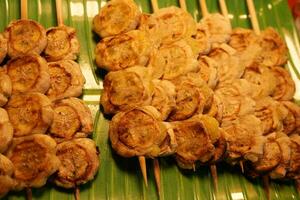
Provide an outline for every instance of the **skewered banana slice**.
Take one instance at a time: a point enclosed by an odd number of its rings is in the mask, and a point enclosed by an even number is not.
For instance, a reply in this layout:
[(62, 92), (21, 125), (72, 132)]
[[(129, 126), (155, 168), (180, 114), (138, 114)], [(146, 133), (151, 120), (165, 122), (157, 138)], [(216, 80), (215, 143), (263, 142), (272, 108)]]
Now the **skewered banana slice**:
[(11, 96), (12, 90), (12, 85), (10, 77), (6, 74), (4, 74), (0, 72), (0, 107), (4, 106), (7, 102), (10, 96)]
[(210, 33), (210, 40), (211, 42), (216, 44), (227, 43), (230, 39), (230, 35), (232, 30), (231, 27), (229, 20), (228, 21), (225, 17), (218, 13), (212, 13), (214, 14), (209, 14), (209, 15), (201, 19), (200, 23), (202, 23), (206, 25), (207, 26)]
[(39, 92), (44, 94), (50, 87), (50, 78), (48, 66), (46, 61), (41, 57), (37, 55), (24, 55), (26, 56), (17, 57), (12, 59), (6, 64), (7, 74), (10, 78), (12, 83), (12, 93), (14, 94), (18, 93), (31, 92)]
[(209, 162), (214, 156), (215, 150), (214, 144), (217, 142), (220, 137), (219, 125), (217, 121), (213, 118), (208, 116), (202, 115), (196, 115), (191, 118), (187, 120), (175, 122), (170, 123), (172, 124), (175, 135), (178, 145), (175, 156), (178, 164), (181, 168), (188, 169), (194, 169), (196, 162), (205, 163)]
[(31, 20), (27, 20), (21, 19), (12, 22), (8, 25), (6, 29), (5, 28), (4, 36), (8, 41), (8, 53), (9, 57), (13, 58), (15, 57), (22, 56), (33, 53), (40, 54), (45, 48), (47, 44), (46, 32), (44, 28), (44, 27), (35, 21)]
[(80, 45), (78, 39), (76, 35), (76, 31), (74, 28), (63, 25), (61, 26), (49, 28), (46, 32), (47, 38), (47, 46), (45, 50), (44, 51), (45, 57), (47, 61), (57, 61), (65, 59), (76, 60), (80, 50)]
[(162, 45), (159, 49), (153, 52), (150, 59), (148, 67), (152, 70), (153, 76), (155, 78), (160, 78), (170, 80), (175, 78), (181, 75), (187, 74), (189, 72), (193, 72), (197, 71), (198, 67), (197, 61), (194, 57), (193, 52), (191, 48), (184, 40), (180, 40), (171, 44), (166, 44)]
[(105, 76), (104, 83), (104, 90), (101, 96), (101, 105), (103, 106), (105, 114), (112, 114), (121, 111), (127, 110), (134, 107), (139, 106), (146, 105), (150, 105), (151, 101), (151, 97), (153, 93), (153, 87), (150, 74), (147, 68), (139, 66), (135, 66), (124, 70), (114, 72), (110, 72)]
[(262, 48), (262, 50), (260, 53), (260, 57), (258, 58), (259, 62), (266, 66), (277, 66), (284, 65), (287, 61), (288, 57), (287, 56), (287, 47), (285, 43), (278, 33), (272, 28), (269, 27), (264, 30), (261, 34), (259, 43)]
[(4, 196), (11, 190), (15, 187), (15, 181), (11, 178), (13, 174), (14, 170), (14, 167), (12, 163), (8, 158), (1, 154), (0, 155), (0, 193), (0, 198), (2, 198)]
[[(187, 12), (177, 7), (171, 6), (172, 7), (163, 8), (154, 13), (150, 16), (145, 18), (141, 22), (139, 29), (146, 31), (150, 37), (155, 37), (153, 40), (159, 43), (160, 42), (167, 44), (170, 44), (179, 40), (189, 38), (196, 33), (196, 23), (191, 15)], [(158, 36), (160, 38), (157, 38), (154, 36)]]
[(79, 97), (82, 93), (83, 86), (85, 82), (85, 79), (82, 73), (79, 64), (71, 60), (60, 60), (62, 61), (52, 62), (48, 64), (49, 68), (50, 78), (50, 87), (46, 94), (49, 98), (51, 100), (55, 100), (62, 99), (68, 97)]
[(276, 79), (271, 71), (267, 67), (259, 66), (255, 66), (257, 65), (246, 68), (244, 73), (243, 78), (247, 80), (251, 83), (253, 90), (252, 98), (257, 99), (259, 99), (270, 95), (275, 91), (276, 87)]
[(281, 131), (283, 128), (283, 119), (285, 119), (288, 114), (288, 111), (278, 102), (274, 100), (270, 97), (266, 97), (260, 99), (256, 101), (255, 114), (255, 116), (259, 118), (261, 121), (263, 125), (263, 131), (264, 135), (266, 135), (275, 131)]
[(219, 94), (215, 93), (214, 93), (212, 102), (210, 108), (208, 110), (204, 111), (204, 115), (205, 114), (209, 116), (213, 117), (220, 123), (222, 122), (223, 114), (223, 109), (224, 111), (223, 105), (224, 107), (222, 100), (222, 99)]
[(272, 73), (273, 73), (276, 80), (276, 87), (274, 92), (271, 96), (276, 100), (292, 100), (293, 97), (295, 92), (295, 84), (290, 75), (288, 71), (284, 68), (276, 66), (275, 66), (271, 68)]
[(58, 169), (58, 171), (54, 180), (55, 184), (61, 187), (66, 188), (74, 188), (79, 185), (87, 182), (93, 179), (97, 172), (99, 167), (100, 162), (99, 157), (99, 152), (94, 141), (88, 138), (79, 138), (63, 142), (57, 145), (56, 154), (59, 159), (61, 163)]
[(288, 138), (290, 138), (291, 144), (291, 151), (290, 164), (288, 169), (287, 176), (289, 178), (295, 179), (299, 179), (300, 177), (300, 164), (299, 160), (300, 156), (300, 136), (297, 134), (293, 134)]
[(187, 119), (196, 114), (200, 114), (209, 109), (212, 103), (213, 99), (213, 92), (203, 80), (199, 78), (199, 75), (195, 73), (191, 73), (184, 76), (182, 76), (173, 81), (176, 87), (176, 107), (170, 115), (169, 118), (170, 121), (175, 121)]
[(222, 127), (225, 132), (225, 138), (228, 144), (227, 151), (227, 158), (230, 163), (234, 163), (244, 157), (249, 160), (253, 161), (257, 161), (257, 160), (263, 153), (263, 145), (265, 141), (262, 135), (262, 130), (263, 132), (261, 121), (253, 115), (247, 115), (240, 117), (233, 121), (227, 121), (222, 123)]
[(12, 162), (15, 168), (14, 171), (13, 178), (17, 183), (16, 188), (14, 189), (20, 190), (24, 188), (34, 187), (37, 188), (42, 186), (46, 184), (47, 178), (59, 169), (60, 162), (56, 155), (56, 142), (49, 136), (41, 134), (37, 134), (29, 136), (23, 137), (13, 139), (13, 142), (8, 151), (6, 155)]
[(198, 59), (199, 72), (198, 70), (198, 74), (199, 73), (201, 78), (207, 83), (210, 88), (214, 89), (216, 87), (219, 78), (217, 68), (218, 68), (218, 64), (212, 59), (206, 56), (203, 56)]
[(93, 22), (93, 30), (101, 37), (113, 36), (119, 34), (127, 32), (136, 28), (139, 22), (140, 12), (136, 4), (131, 0), (112, 0), (107, 3), (102, 9), (101, 7), (99, 14), (94, 17)]
[(109, 71), (115, 71), (131, 67), (135, 65), (140, 65), (145, 66), (147, 63), (150, 56), (150, 53), (152, 49), (151, 43), (149, 38), (144, 31), (137, 30), (132, 31), (118, 35), (114, 37), (110, 37), (104, 38), (101, 42), (97, 44), (95, 51), (96, 59), (96, 63), (99, 68), (105, 69)]
[(53, 122), (50, 127), (49, 134), (54, 138), (60, 140), (67, 140), (76, 137), (87, 137), (93, 130), (93, 122), (91, 113), (89, 109), (82, 100), (75, 98), (69, 98), (54, 102), (54, 106), (53, 107), (54, 111), (54, 115)]
[[(195, 45), (194, 46), (187, 42), (191, 45), (194, 52), (198, 52), (195, 54), (205, 55), (209, 53), (212, 47), (212, 45), (210, 39), (210, 33), (207, 25), (203, 23), (198, 23), (197, 25), (196, 32), (193, 36), (192, 34), (192, 39), (194, 39), (195, 43), (191, 43)], [(187, 41), (190, 41), (188, 37)], [(197, 48), (195, 51), (194, 48)]]
[(176, 95), (175, 87), (173, 83), (169, 81), (165, 80), (153, 80), (154, 86), (154, 92), (153, 90), (152, 100), (150, 105), (156, 108), (161, 114), (162, 120), (166, 120), (171, 112), (175, 109), (176, 105), (175, 97)]
[(162, 121), (160, 114), (154, 107), (150, 106), (145, 106), (143, 107), (137, 107), (128, 111), (124, 112), (120, 112), (115, 115), (110, 123), (109, 134), (112, 147), (120, 156), (126, 157), (143, 156), (153, 158), (159, 156), (169, 155), (175, 152), (175, 149), (177, 145), (175, 137), (171, 126), (167, 123)]
[(0, 153), (2, 153), (6, 151), (12, 140), (13, 136), (13, 127), (9, 120), (7, 112), (4, 109), (0, 108), (0, 114), (1, 118), (0, 119)]
[(281, 101), (283, 102), (279, 102), (287, 109), (288, 114), (286, 116), (283, 120), (283, 132), (288, 135), (293, 133), (298, 134), (300, 133), (300, 107), (296, 104), (292, 102), (288, 101)]
[(4, 38), (3, 34), (0, 33), (0, 64), (2, 63), (7, 54), (7, 40), (8, 39)]
[(5, 107), (8, 113), (9, 118), (14, 129), (14, 137), (18, 137), (23, 136), (34, 134), (41, 134), (45, 133), (48, 128), (51, 124), (53, 119), (53, 114), (54, 114), (52, 109), (50, 100), (44, 95), (39, 93), (31, 92), (33, 93), (25, 93), (12, 96), (9, 101)]

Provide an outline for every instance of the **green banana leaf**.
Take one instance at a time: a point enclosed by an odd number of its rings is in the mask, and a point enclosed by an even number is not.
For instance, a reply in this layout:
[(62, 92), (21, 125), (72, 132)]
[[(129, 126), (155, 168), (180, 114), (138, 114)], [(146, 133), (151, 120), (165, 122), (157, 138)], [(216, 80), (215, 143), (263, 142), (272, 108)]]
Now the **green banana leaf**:
[[(154, 178), (152, 160), (147, 160), (148, 180), (148, 188), (143, 182), (137, 158), (126, 159), (120, 157), (113, 152), (108, 141), (108, 121), (101, 112), (99, 102), (100, 95), (103, 88), (102, 81), (105, 73), (97, 69), (94, 60), (94, 49), (99, 38), (92, 32), (91, 27), (92, 18), (98, 13), (99, 8), (105, 4), (107, 0), (63, 0), (63, 16), (65, 24), (76, 28), (81, 45), (81, 52), (78, 60), (86, 80), (83, 98), (91, 110), (95, 120), (93, 138), (101, 150), (101, 165), (98, 173), (94, 180), (80, 187), (80, 193), (81, 199), (122, 199), (126, 200), (141, 199), (158, 199)], [(172, 158), (160, 158), (161, 180), (161, 200), (178, 199), (221, 199), (240, 200), (245, 199), (254, 200), (266, 198), (261, 179), (249, 180), (243, 176), (238, 168), (231, 167), (223, 163), (217, 164), (218, 174), (218, 192), (214, 192), (212, 179), (208, 167), (204, 166), (194, 171), (183, 171), (178, 168)], [(298, 80), (300, 67), (299, 62), (299, 45), (298, 36), (286, 0), (254, 0), (255, 5), (261, 30), (269, 25), (275, 27), (282, 35), (288, 44), (290, 55), (290, 60), (287, 65), (296, 83), (297, 91), (295, 95), (295, 101), (300, 100), (300, 81)], [(28, 0), (28, 17), (37, 21), (47, 28), (56, 25), (55, 0)], [(249, 17), (245, 0), (227, 0), (227, 5), (233, 27), (242, 27), (251, 28)], [(66, 190), (55, 187), (50, 182), (44, 188), (33, 189), (33, 199), (50, 200), (59, 200), (74, 199), (73, 190)], [(0, 32), (4, 29), (11, 20), (20, 19), (20, 0), (0, 0)], [(271, 182), (270, 187), (271, 199), (300, 199), (293, 182)], [(201, 18), (198, 0), (186, 0), (188, 10), (197, 21)], [(150, 0), (135, 0), (143, 12), (152, 13)], [(209, 12), (219, 12), (218, 0), (207, 0)], [(12, 192), (3, 199), (25, 199), (25, 192)], [(179, 6), (178, 0), (159, 0), (159, 7), (165, 7), (173, 5)]]

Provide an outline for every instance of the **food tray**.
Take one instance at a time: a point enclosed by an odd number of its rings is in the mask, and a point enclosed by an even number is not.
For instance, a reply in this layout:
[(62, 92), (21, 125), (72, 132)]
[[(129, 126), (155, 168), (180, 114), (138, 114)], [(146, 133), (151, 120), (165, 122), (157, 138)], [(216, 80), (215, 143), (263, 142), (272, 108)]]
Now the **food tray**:
[[(76, 28), (81, 47), (80, 56), (78, 60), (86, 80), (82, 98), (92, 111), (95, 122), (93, 137), (101, 151), (101, 164), (100, 169), (94, 181), (88, 183), (80, 188), (81, 199), (116, 199), (120, 200), (149, 199), (158, 199), (153, 172), (152, 160), (147, 161), (148, 169), (148, 188), (144, 185), (137, 158), (121, 158), (112, 151), (108, 139), (108, 121), (101, 112), (99, 105), (100, 94), (103, 88), (102, 82), (105, 72), (96, 68), (94, 60), (94, 50), (96, 43), (99, 39), (91, 30), (92, 19), (98, 12), (99, 8), (105, 4), (107, 0), (64, 0), (63, 5), (63, 16), (65, 24)], [(266, 199), (261, 179), (249, 180), (242, 175), (239, 169), (231, 167), (223, 163), (217, 164), (218, 174), (218, 193), (214, 192), (212, 178), (209, 172), (209, 168), (204, 166), (194, 172), (180, 170), (172, 158), (160, 158), (161, 178), (161, 199), (218, 199), (223, 200)], [(297, 32), (293, 23), (292, 17), (287, 4), (287, 0), (254, 0), (255, 5), (261, 29), (270, 26), (276, 28), (286, 41), (289, 48), (289, 54), (290, 58), (287, 67), (296, 83), (295, 101), (300, 101), (300, 83), (299, 79), (300, 62), (299, 55), (300, 50)], [(28, 0), (28, 18), (38, 21), (47, 28), (56, 25), (55, 0)], [(226, 0), (233, 27), (251, 28), (248, 12), (245, 0)], [(7, 24), (12, 20), (20, 18), (20, 0), (0, 0), (0, 31), (2, 32)], [(57, 200), (74, 199), (72, 190), (66, 190), (60, 189), (48, 183), (45, 187), (33, 190), (33, 199), (46, 200), (50, 199)], [(270, 184), (271, 199), (300, 199), (294, 186), (293, 182), (274, 182)], [(188, 10), (198, 21), (201, 17), (198, 0), (186, 0)], [(150, 0), (137, 0), (139, 7), (145, 12), (152, 13)], [(207, 0), (209, 12), (219, 12), (218, 0)], [(3, 199), (25, 199), (25, 192), (12, 192)], [(158, 0), (160, 8), (179, 4), (177, 0)]]

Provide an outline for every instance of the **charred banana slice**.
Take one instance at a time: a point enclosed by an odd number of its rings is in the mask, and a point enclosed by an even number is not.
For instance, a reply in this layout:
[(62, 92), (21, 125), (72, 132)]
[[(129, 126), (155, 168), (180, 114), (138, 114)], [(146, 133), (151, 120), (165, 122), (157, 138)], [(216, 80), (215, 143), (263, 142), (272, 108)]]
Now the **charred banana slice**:
[(213, 13), (201, 19), (200, 23), (204, 24), (207, 26), (210, 33), (210, 40), (211, 42), (216, 44), (227, 43), (230, 39), (230, 35), (232, 30), (231, 27), (230, 23), (225, 17), (218, 13)]
[(15, 185), (15, 181), (12, 178), (12, 176), (14, 172), (14, 167), (12, 163), (8, 158), (1, 154), (0, 155), (0, 186), (1, 184), (0, 191), (0, 198), (1, 198), (6, 195), (9, 191), (14, 189)]
[(63, 60), (56, 62), (52, 62), (48, 64), (49, 68), (50, 78), (50, 87), (46, 94), (49, 98), (51, 100), (55, 100), (62, 99), (68, 97), (79, 97), (82, 93), (83, 86), (85, 82), (85, 79), (82, 73), (79, 65), (75, 62), (71, 60)]
[(174, 153), (177, 144), (171, 127), (167, 123), (162, 121), (160, 114), (154, 107), (150, 106), (145, 106), (143, 107), (137, 107), (131, 110), (124, 112), (120, 112), (115, 115), (110, 123), (109, 134), (112, 147), (118, 154), (124, 157), (144, 156), (152, 158), (165, 155), (169, 155)]
[(207, 83), (210, 88), (214, 89), (216, 86), (218, 82), (219, 78), (217, 68), (218, 68), (218, 64), (212, 59), (206, 56), (203, 56), (198, 59), (198, 65), (199, 69), (198, 73), (199, 73), (201, 78)]
[(293, 133), (298, 134), (300, 133), (300, 107), (296, 104), (292, 102), (288, 101), (282, 101), (281, 104), (286, 108), (288, 113), (284, 119), (283, 120), (283, 132), (288, 135)]
[(49, 133), (53, 138), (58, 139), (68, 140), (74, 137), (87, 137), (93, 130), (93, 124), (91, 112), (81, 99), (73, 98), (69, 98), (54, 102), (54, 118), (50, 128)]
[(175, 78), (181, 75), (187, 74), (189, 72), (193, 72), (197, 71), (198, 67), (197, 61), (194, 57), (191, 47), (183, 40), (170, 44), (163, 45), (156, 51), (151, 56), (148, 67), (152, 70), (153, 76), (155, 78), (160, 78), (170, 80)]
[(10, 23), (5, 30), (4, 35), (5, 37), (8, 41), (8, 55), (12, 58), (20, 56), (24, 56), (24, 55), (33, 53), (40, 54), (45, 48), (47, 44), (47, 40), (46, 33), (45, 29), (38, 23), (32, 20), (28, 20), (20, 19), (21, 20), (17, 20)]
[(8, 113), (9, 118), (14, 129), (14, 137), (18, 137), (23, 136), (34, 134), (41, 134), (45, 133), (48, 128), (51, 124), (53, 119), (53, 111), (50, 100), (44, 95), (39, 93), (22, 93), (24, 94), (13, 95), (5, 107)]
[(135, 65), (140, 65), (145, 66), (147, 63), (150, 56), (151, 49), (152, 49), (150, 40), (146, 33), (142, 31), (138, 30), (132, 30), (134, 31), (127, 32), (123, 34), (118, 35), (114, 37), (110, 37), (104, 38), (101, 42), (97, 44), (95, 51), (96, 59), (96, 63), (98, 67), (103, 68), (109, 71), (115, 71), (131, 67)]
[(8, 151), (6, 155), (12, 162), (15, 168), (14, 169), (13, 179), (17, 182), (16, 188), (14, 189), (20, 190), (24, 188), (33, 187), (37, 188), (42, 186), (46, 184), (48, 177), (58, 170), (60, 163), (59, 159), (56, 156), (56, 143), (50, 136), (39, 134), (23, 137), (13, 139), (13, 142)]
[(2, 74), (0, 71), (0, 107), (4, 106), (7, 102), (8, 100), (11, 95), (12, 91), (12, 85), (10, 77), (6, 74)]
[(10, 78), (12, 83), (12, 93), (14, 94), (18, 93), (31, 92), (39, 92), (44, 94), (49, 89), (50, 85), (50, 78), (47, 63), (43, 58), (37, 55), (28, 55), (24, 56), (18, 57), (9, 61), (6, 66), (7, 70), (7, 74)]
[(134, 107), (139, 106), (146, 105), (150, 105), (151, 101), (151, 97), (153, 92), (153, 85), (150, 74), (147, 68), (139, 66), (133, 67), (128, 69), (114, 72), (110, 72), (105, 76), (104, 83), (104, 90), (100, 100), (106, 114), (112, 114), (121, 111), (127, 110)]
[(294, 179), (299, 179), (300, 177), (300, 161), (299, 163), (300, 155), (300, 136), (297, 134), (293, 134), (289, 137), (291, 142), (290, 148), (291, 146), (291, 153), (289, 166), (286, 177)]
[(191, 117), (196, 114), (201, 114), (204, 110), (208, 110), (212, 104), (213, 98), (213, 92), (203, 80), (199, 78), (199, 74), (191, 73), (186, 76), (179, 77), (178, 79), (173, 81), (176, 87), (176, 107), (174, 111), (170, 113), (169, 121), (175, 121), (187, 119)]
[(169, 81), (165, 80), (153, 80), (154, 85), (154, 89), (152, 97), (151, 104), (150, 105), (156, 108), (161, 114), (163, 120), (166, 120), (171, 112), (175, 109), (176, 105), (175, 97), (176, 95), (175, 87), (173, 83)]
[(150, 16), (141, 21), (139, 29), (143, 30), (148, 33), (149, 37), (155, 37), (154, 41), (159, 43), (161, 42), (166, 44), (170, 44), (177, 41), (184, 39), (189, 38), (196, 33), (196, 23), (193, 19), (191, 15), (187, 12), (177, 7), (171, 6), (172, 7), (163, 8), (154, 13)]
[(2, 153), (6, 151), (12, 140), (13, 136), (13, 127), (9, 120), (7, 112), (4, 109), (0, 108), (0, 114), (1, 118), (0, 119), (0, 153)]
[(289, 73), (285, 68), (276, 66), (271, 68), (272, 73), (273, 73), (276, 80), (276, 86), (275, 90), (271, 96), (276, 100), (292, 100), (293, 97), (295, 92), (295, 84), (291, 77)]
[(127, 32), (136, 28), (139, 22), (139, 18), (141, 13), (136, 5), (133, 0), (112, 0), (107, 3), (102, 9), (101, 7), (99, 14), (94, 17), (93, 22), (93, 30), (101, 37), (113, 36), (119, 34)]
[(66, 60), (76, 60), (80, 50), (80, 45), (78, 39), (76, 35), (76, 31), (74, 28), (62, 25), (63, 26), (53, 27), (47, 30), (46, 35), (47, 33), (47, 46), (45, 50), (44, 51), (45, 57), (47, 61), (57, 61), (65, 59)]
[(8, 49), (7, 44), (7, 40), (8, 39), (4, 38), (3, 34), (0, 33), (0, 64), (2, 63), (7, 54), (7, 47)]
[(59, 166), (58, 171), (55, 177), (54, 182), (56, 185), (65, 188), (74, 188), (79, 185), (87, 182), (93, 179), (97, 172), (99, 167), (100, 162), (99, 157), (99, 152), (94, 141), (88, 138), (79, 138), (63, 142), (57, 145), (56, 154), (59, 159), (61, 164)]

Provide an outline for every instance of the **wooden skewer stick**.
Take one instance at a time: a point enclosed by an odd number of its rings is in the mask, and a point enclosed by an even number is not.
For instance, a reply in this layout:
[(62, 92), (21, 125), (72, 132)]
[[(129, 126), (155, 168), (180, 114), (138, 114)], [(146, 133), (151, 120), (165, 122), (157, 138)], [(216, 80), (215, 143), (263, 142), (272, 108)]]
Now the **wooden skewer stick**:
[(213, 165), (210, 165), (210, 170), (213, 180), (214, 189), (217, 193), (218, 189), (218, 180), (217, 173), (217, 169), (215, 164), (211, 164)]
[(62, 14), (62, 1), (60, 0), (56, 0), (56, 10), (57, 22), (58, 26), (62, 26), (64, 24)]
[(258, 35), (260, 34), (260, 30), (259, 25), (257, 18), (255, 7), (253, 1), (254, 0), (247, 0), (247, 6), (249, 11), (251, 23), (255, 33)]
[(300, 194), (300, 180), (298, 179), (296, 179), (295, 182), (296, 188), (298, 193)]
[(144, 156), (140, 156), (138, 157), (140, 166), (142, 173), (143, 177), (146, 187), (148, 186), (147, 177), (147, 171), (146, 164), (146, 160)]
[(230, 24), (230, 21), (227, 7), (225, 1), (226, 0), (219, 0), (219, 2), (221, 10), (222, 15), (227, 19)]
[(244, 168), (243, 161), (239, 161), (239, 164), (242, 172), (244, 175)]
[(267, 200), (270, 200), (270, 186), (269, 182), (270, 184), (269, 177), (268, 175), (263, 175), (262, 179), (263, 177), (263, 184), (264, 190), (266, 194), (267, 198)]
[(151, 3), (153, 11), (156, 12), (160, 9), (159, 8), (157, 0), (151, 0)]
[(32, 192), (31, 188), (26, 188), (26, 199), (28, 200), (32, 200)]
[(180, 6), (183, 10), (187, 11), (187, 7), (186, 2), (185, 0), (179, 0)]
[(28, 17), (28, 11), (27, 0), (21, 0), (21, 19), (27, 19)]
[(75, 188), (75, 194), (74, 192), (75, 198), (75, 200), (80, 200), (80, 189), (77, 185)]
[(206, 0), (199, 0), (200, 5), (202, 14), (202, 17), (205, 17), (209, 15), (208, 8), (207, 7)]
[(157, 191), (160, 198), (161, 195), (160, 187), (161, 183), (160, 172), (159, 161), (156, 159), (153, 160), (154, 170), (154, 175), (156, 183)]

